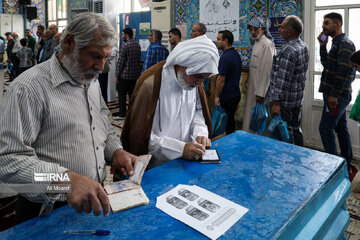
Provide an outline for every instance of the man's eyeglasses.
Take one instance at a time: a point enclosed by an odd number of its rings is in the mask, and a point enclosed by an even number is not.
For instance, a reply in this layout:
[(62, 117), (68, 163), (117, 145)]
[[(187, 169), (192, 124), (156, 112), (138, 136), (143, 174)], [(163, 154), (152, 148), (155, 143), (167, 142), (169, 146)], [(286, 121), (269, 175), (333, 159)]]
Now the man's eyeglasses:
[(329, 25), (330, 23), (334, 23), (334, 21), (325, 21), (325, 23), (324, 21), (322, 25), (325, 26)]

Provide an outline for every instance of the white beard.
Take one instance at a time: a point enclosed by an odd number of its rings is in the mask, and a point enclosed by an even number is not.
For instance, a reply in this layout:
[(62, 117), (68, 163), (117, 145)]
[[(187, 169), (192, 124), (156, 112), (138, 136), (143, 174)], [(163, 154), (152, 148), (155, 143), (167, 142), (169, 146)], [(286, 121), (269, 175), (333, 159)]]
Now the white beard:
[(178, 71), (176, 75), (177, 77), (178, 82), (183, 89), (189, 91), (189, 90), (193, 90), (196, 86), (195, 84), (187, 84), (184, 79), (185, 77), (185, 72), (183, 71)]
[[(63, 57), (61, 61), (64, 67), (68, 72), (75, 82), (82, 85), (88, 86), (98, 78), (98, 74), (99, 74), (103, 71), (91, 69), (85, 72), (81, 73), (80, 71), (79, 50), (75, 47), (72, 53), (68, 55), (63, 55)], [(88, 74), (95, 74), (97, 75), (92, 78), (85, 78), (85, 74), (86, 76)]]

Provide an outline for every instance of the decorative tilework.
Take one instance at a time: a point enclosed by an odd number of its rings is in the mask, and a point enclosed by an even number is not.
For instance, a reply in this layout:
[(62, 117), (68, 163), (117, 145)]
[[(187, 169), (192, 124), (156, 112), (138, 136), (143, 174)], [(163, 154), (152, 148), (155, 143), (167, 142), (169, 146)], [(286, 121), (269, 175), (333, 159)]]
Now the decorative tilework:
[(37, 9), (37, 19), (35, 19), (31, 20), (30, 24), (30, 28), (32, 31), (34, 37), (38, 37), (36, 35), (37, 26), (41, 24), (45, 26), (45, 1), (47, 0), (32, 0), (32, 6), (35, 6)]
[(269, 14), (269, 16), (276, 17), (282, 17), (290, 15), (296, 15), (300, 17), (301, 17), (301, 0), (289, 0), (287, 1), (270, 1)]
[(249, 49), (250, 48), (241, 48), (239, 49), (235, 48), (239, 53), (241, 57), (242, 62), (242, 66), (249, 66), (250, 63), (250, 59), (251, 53)]
[(252, 9), (253, 7), (256, 11), (257, 12), (261, 12), (266, 5), (266, 1), (264, 4), (261, 0), (256, 0), (252, 5), (251, 3)]
[(199, 21), (199, 0), (187, 0), (186, 7), (187, 5), (186, 14), (187, 32), (187, 37), (190, 38), (191, 27), (196, 23)]
[(87, 0), (70, 0), (70, 8), (73, 9), (79, 9), (79, 8), (81, 9), (89, 7), (87, 5)]
[(248, 47), (249, 43), (249, 35), (247, 29), (247, 24), (249, 20), (249, 1), (247, 0), (240, 0), (239, 5), (239, 18), (240, 16), (239, 25), (239, 41), (237, 44), (236, 42), (236, 46), (245, 48)]
[(5, 1), (7, 0), (4, 0), (3, 3), (3, 9), (4, 13), (15, 14), (19, 13), (19, 2), (17, 1), (15, 5), (16, 6), (11, 6)]
[(177, 23), (185, 23), (186, 21), (186, 5), (187, 1), (185, 0), (179, 0), (175, 2), (175, 10), (176, 8), (175, 21)]
[(252, 18), (260, 17), (266, 19), (267, 17), (267, 9), (268, 3), (267, 5), (267, 0), (250, 0), (250, 16), (249, 20), (254, 19)]

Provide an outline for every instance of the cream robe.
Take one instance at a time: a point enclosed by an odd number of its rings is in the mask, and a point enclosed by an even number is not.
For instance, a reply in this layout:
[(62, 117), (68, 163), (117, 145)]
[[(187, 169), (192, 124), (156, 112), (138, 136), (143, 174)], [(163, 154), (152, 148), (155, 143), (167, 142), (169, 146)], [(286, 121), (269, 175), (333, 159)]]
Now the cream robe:
[(270, 83), (270, 72), (271, 72), (273, 56), (275, 55), (276, 51), (273, 42), (268, 39), (264, 34), (259, 40), (255, 41), (252, 51), (250, 64), (249, 71), (249, 76), (245, 107), (243, 121), (242, 130), (247, 131), (251, 131), (249, 128), (250, 124), (252, 107), (254, 107), (256, 103), (255, 99), (256, 96), (265, 97)]

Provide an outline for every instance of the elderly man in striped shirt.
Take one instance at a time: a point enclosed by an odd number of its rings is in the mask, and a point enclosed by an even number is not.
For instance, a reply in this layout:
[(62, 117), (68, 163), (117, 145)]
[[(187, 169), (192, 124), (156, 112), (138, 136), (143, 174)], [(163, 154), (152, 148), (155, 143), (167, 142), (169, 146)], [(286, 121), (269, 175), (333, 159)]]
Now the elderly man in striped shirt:
[(270, 101), (272, 105), (271, 110), (272, 114), (280, 114), (285, 122), (286, 120), (290, 138), (289, 142), (303, 147), (304, 143), (301, 127), (301, 110), (304, 92), (309, 59), (309, 53), (307, 45), (300, 38), (303, 28), (302, 21), (296, 16), (292, 15), (285, 18), (280, 27), (280, 36), (287, 42), (283, 46), (280, 51), (273, 59), (273, 64), (270, 79)]
[[(65, 30), (61, 40), (61, 51), (55, 54), (47, 61), (32, 68), (20, 76), (9, 88), (1, 108), (0, 123), (0, 181), (9, 184), (23, 184), (27, 187), (26, 191), (20, 192), (16, 214), (16, 223), (50, 212), (54, 206), (59, 207), (67, 203), (78, 212), (84, 211), (89, 214), (92, 210), (94, 215), (99, 215), (102, 210), (105, 217), (110, 213), (110, 207), (109, 200), (101, 184), (106, 176), (105, 163), (112, 163), (124, 173), (132, 175), (134, 171), (133, 166), (136, 157), (122, 149), (122, 145), (108, 119), (109, 112), (103, 99), (97, 78), (98, 74), (102, 72), (106, 59), (110, 54), (116, 34), (114, 29), (104, 17), (91, 13), (78, 14)], [(47, 174), (58, 175), (68, 173), (70, 177), (71, 191), (66, 193), (46, 193), (47, 187), (63, 182), (52, 181), (46, 178), (42, 185), (38, 184), (36, 176)]]

